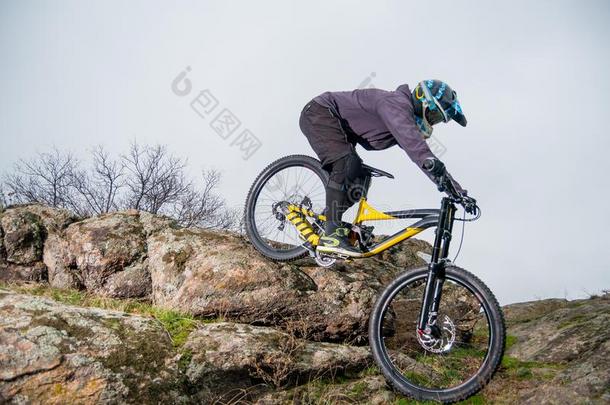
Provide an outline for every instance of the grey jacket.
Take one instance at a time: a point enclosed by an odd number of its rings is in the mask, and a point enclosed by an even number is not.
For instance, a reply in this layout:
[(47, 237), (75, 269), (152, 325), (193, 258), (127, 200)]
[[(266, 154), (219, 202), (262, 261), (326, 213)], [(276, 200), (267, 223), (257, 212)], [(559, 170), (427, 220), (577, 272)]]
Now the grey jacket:
[[(399, 86), (395, 91), (387, 91), (379, 89), (359, 89), (351, 91), (331, 92), (326, 92), (313, 99), (318, 103), (328, 108), (345, 121), (356, 136), (357, 142), (367, 150), (382, 150), (398, 144), (405, 151), (409, 157), (428, 177), (433, 178), (423, 167), (425, 159), (435, 157), (423, 137), (415, 121), (413, 107), (412, 94), (407, 84)], [(462, 188), (454, 181), (458, 190)]]

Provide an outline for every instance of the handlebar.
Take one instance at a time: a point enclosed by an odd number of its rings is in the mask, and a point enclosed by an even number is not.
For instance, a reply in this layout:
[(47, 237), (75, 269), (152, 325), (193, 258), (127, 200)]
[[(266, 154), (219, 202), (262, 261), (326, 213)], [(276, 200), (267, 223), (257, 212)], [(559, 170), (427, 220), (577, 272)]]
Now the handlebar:
[(437, 178), (439, 191), (445, 192), (453, 199), (457, 202), (461, 202), (464, 196), (455, 188), (455, 186), (449, 177), (445, 174), (444, 174)]
[(480, 215), (480, 209), (473, 198), (468, 197), (466, 193), (458, 191), (451, 177), (447, 172), (444, 165), (440, 160), (433, 158), (427, 158), (423, 164), (423, 168), (427, 171), (432, 174), (436, 181), (439, 191), (446, 192), (453, 202), (457, 203), (463, 206), (466, 211), (474, 215), (478, 218)]
[(458, 192), (450, 178), (445, 168), (445, 165), (439, 160), (435, 158), (427, 158), (423, 164), (423, 168), (428, 172), (435, 178), (439, 191), (446, 192), (452, 198), (458, 200), (462, 200), (462, 195)]

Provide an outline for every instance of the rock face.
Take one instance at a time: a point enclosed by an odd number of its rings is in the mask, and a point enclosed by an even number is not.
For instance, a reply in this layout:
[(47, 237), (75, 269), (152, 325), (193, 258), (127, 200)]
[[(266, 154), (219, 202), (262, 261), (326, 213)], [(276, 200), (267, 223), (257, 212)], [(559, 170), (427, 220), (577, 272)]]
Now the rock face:
[(310, 279), (296, 268), (271, 262), (258, 255), (241, 237), (225, 233), (188, 229), (170, 229), (152, 236), (149, 241), (148, 251), (153, 287), (153, 300), (156, 304), (203, 316), (221, 315), (238, 317), (242, 320), (264, 322), (275, 317), (285, 316), (290, 309), (290, 304), (300, 299), (316, 287)]
[(371, 362), (368, 348), (307, 341), (273, 328), (223, 322), (200, 325), (188, 338), (183, 348), (175, 347), (162, 325), (154, 319), (101, 309), (73, 307), (46, 298), (16, 293), (0, 288), (0, 403), (46, 403), (55, 404), (78, 403), (209, 403), (233, 398), (237, 389), (247, 393), (248, 402), (280, 386), (289, 386), (364, 368)]
[(44, 298), (16, 294), (0, 289), (0, 402), (11, 400), (16, 403), (119, 403), (127, 401), (137, 403), (158, 401), (171, 402), (179, 398), (179, 381), (177, 367), (171, 360), (173, 356), (172, 343), (164, 329), (153, 320), (111, 311), (66, 306)]
[(185, 347), (192, 355), (192, 359), (187, 369), (187, 375), (191, 384), (195, 386), (221, 387), (225, 390), (243, 388), (256, 384), (257, 380), (262, 380), (274, 387), (282, 386), (289, 382), (293, 384), (310, 381), (326, 376), (341, 374), (346, 371), (361, 370), (371, 362), (370, 352), (367, 348), (328, 343), (312, 342), (297, 338), (293, 335), (272, 328), (230, 323), (206, 324), (191, 334)]
[(48, 237), (44, 252), (44, 261), (48, 269), (50, 284), (55, 287), (85, 289), (107, 296), (121, 298), (147, 297), (151, 292), (152, 287), (147, 258), (147, 237), (163, 229), (175, 227), (174, 221), (133, 210), (129, 211), (102, 215), (71, 224), (62, 232)]
[(326, 269), (312, 266), (313, 261), (305, 260), (295, 264), (280, 264), (269, 261), (256, 252), (244, 238), (233, 234), (191, 229), (169, 229), (155, 234), (148, 239), (148, 261), (152, 279), (154, 303), (201, 316), (228, 316), (242, 322), (265, 324), (280, 324), (298, 322), (308, 325), (303, 332), (308, 338), (317, 340), (365, 342), (368, 316), (383, 278), (391, 277), (409, 265), (424, 264), (416, 255), (417, 250), (428, 250), (429, 245), (421, 240), (404, 245), (394, 263), (376, 259), (368, 259), (346, 265), (338, 265), (336, 269)]
[[(153, 288), (153, 300), (155, 304), (202, 316), (227, 316), (242, 322), (265, 324), (282, 324), (288, 322), (300, 322), (309, 326), (304, 332), (310, 338), (318, 340), (339, 340), (362, 339), (370, 309), (381, 284), (375, 276), (361, 268), (344, 266), (335, 271), (311, 266), (308, 262), (300, 266), (274, 263), (262, 257), (241, 237), (232, 234), (190, 229), (171, 229), (155, 234), (149, 239), (148, 256)], [(379, 273), (383, 274), (383, 265), (370, 260), (369, 265), (375, 265)]]
[(51, 208), (36, 204), (13, 206), (0, 213), (0, 280), (12, 280), (43, 281), (47, 280), (47, 269), (42, 260), (45, 241), (49, 235), (53, 235), (59, 232), (76, 219), (66, 211)]
[[(0, 288), (0, 403), (207, 403), (236, 401), (266, 403), (391, 403), (400, 397), (390, 391), (377, 371), (366, 368), (370, 361), (366, 332), (369, 314), (379, 290), (403, 270), (424, 265), (417, 252), (430, 252), (428, 243), (411, 239), (374, 258), (338, 264), (329, 269), (317, 267), (310, 258), (287, 264), (273, 263), (257, 253), (242, 236), (233, 233), (180, 228), (168, 219), (137, 211), (118, 212), (78, 221), (67, 212), (37, 205), (11, 206), (0, 214), (0, 283), (36, 282), (40, 290), (52, 287), (87, 291), (86, 297), (103, 296), (105, 301), (116, 299), (151, 303), (170, 320), (169, 326), (154, 319), (92, 308), (80, 308)], [(584, 301), (547, 300), (506, 306), (509, 346), (499, 374), (479, 396), (483, 401), (502, 403), (610, 403), (610, 295)], [(478, 313), (471, 313), (467, 301), (453, 309), (465, 315), (452, 317), (466, 336)], [(197, 316), (197, 328), (178, 345), (169, 338), (187, 317)], [(413, 290), (417, 297), (405, 300), (403, 322), (410, 322), (406, 314), (416, 314), (422, 293)]]
[(412, 240), (391, 249), (378, 258), (362, 260), (328, 269), (319, 268), (309, 259), (290, 264), (279, 264), (266, 259), (256, 252), (242, 236), (226, 232), (179, 228), (169, 219), (135, 211), (118, 212), (77, 221), (64, 211), (32, 205), (9, 208), (0, 219), (3, 243), (0, 247), (0, 279), (46, 281), (53, 287), (78, 289), (113, 298), (147, 298), (157, 305), (199, 316), (211, 317), (224, 316), (238, 321), (266, 325), (285, 325), (296, 322), (309, 325), (302, 332), (310, 339), (365, 343), (368, 315), (379, 289), (398, 272), (424, 263), (416, 254), (418, 250), (429, 251), (427, 242)]
[(610, 295), (571, 302), (563, 300), (546, 300), (518, 305), (515, 312), (509, 305), (509, 312), (521, 315), (510, 319), (513, 324), (509, 331), (517, 340), (507, 352), (509, 356), (513, 356), (522, 361), (533, 361), (558, 370), (548, 383), (538, 387), (525, 398), (531, 403), (541, 403), (554, 401), (566, 403), (579, 403), (585, 397), (602, 402), (610, 402)]
[(127, 271), (137, 272), (144, 267), (143, 261), (146, 250), (145, 235), (138, 213), (134, 212), (116, 213), (87, 219), (68, 226), (62, 235), (49, 239), (45, 250), (45, 262), (49, 269), (49, 283), (53, 286), (63, 288), (83, 288), (94, 291), (98, 291), (105, 287), (107, 282), (113, 284), (105, 289), (106, 292), (128, 293), (132, 291), (145, 293), (150, 290), (150, 279), (146, 276), (140, 283), (142, 288), (123, 288), (120, 281), (128, 281), (129, 277), (116, 277), (120, 272)]

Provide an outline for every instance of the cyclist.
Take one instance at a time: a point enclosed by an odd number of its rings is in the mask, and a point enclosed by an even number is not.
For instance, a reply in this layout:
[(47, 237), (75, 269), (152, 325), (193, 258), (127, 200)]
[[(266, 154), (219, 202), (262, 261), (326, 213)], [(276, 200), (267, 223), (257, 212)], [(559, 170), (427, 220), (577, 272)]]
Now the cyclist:
[(302, 110), (299, 123), (301, 129), (329, 175), (329, 180), (326, 186), (326, 228), (318, 246), (319, 252), (349, 255), (360, 252), (348, 240), (349, 229), (341, 222), (343, 213), (359, 199), (364, 175), (361, 159), (356, 152), (355, 145), (359, 144), (367, 150), (382, 150), (398, 144), (415, 164), (434, 181), (443, 174), (451, 179), (459, 193), (465, 195), (464, 189), (447, 174), (443, 163), (432, 153), (425, 140), (431, 136), (435, 124), (448, 121), (452, 119), (465, 127), (467, 123), (455, 91), (444, 82), (437, 80), (426, 80), (419, 83), (411, 93), (407, 84), (399, 86), (394, 92), (377, 89), (359, 89), (352, 91), (326, 92), (314, 98)]

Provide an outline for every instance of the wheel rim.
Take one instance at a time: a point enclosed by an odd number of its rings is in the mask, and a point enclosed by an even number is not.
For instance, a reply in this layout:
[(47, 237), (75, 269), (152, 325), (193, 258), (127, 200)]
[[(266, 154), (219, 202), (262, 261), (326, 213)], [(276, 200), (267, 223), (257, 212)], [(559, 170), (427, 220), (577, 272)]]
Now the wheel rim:
[(386, 302), (380, 319), (379, 328), (382, 353), (401, 382), (412, 388), (435, 392), (459, 389), (477, 377), (488, 362), (493, 336), (490, 318), (490, 311), (479, 295), (469, 286), (447, 274), (439, 309), (437, 325), (442, 332), (434, 338), (441, 341), (441, 345), (432, 345), (417, 334), (417, 325), (427, 274), (422, 275), (405, 281)]
[(319, 176), (313, 169), (303, 166), (290, 166), (272, 173), (260, 186), (256, 195), (256, 199), (252, 212), (252, 222), (258, 239), (270, 249), (282, 253), (289, 253), (299, 249), (304, 242), (296, 228), (286, 219), (282, 230), (278, 228), (282, 222), (277, 218), (273, 208), (274, 204), (284, 201), (298, 205), (302, 203), (305, 197), (310, 198), (312, 211), (321, 213), (325, 206), (325, 187)]

